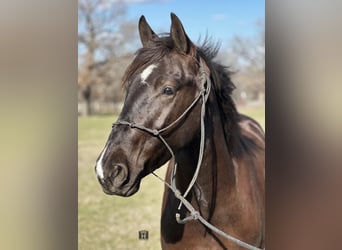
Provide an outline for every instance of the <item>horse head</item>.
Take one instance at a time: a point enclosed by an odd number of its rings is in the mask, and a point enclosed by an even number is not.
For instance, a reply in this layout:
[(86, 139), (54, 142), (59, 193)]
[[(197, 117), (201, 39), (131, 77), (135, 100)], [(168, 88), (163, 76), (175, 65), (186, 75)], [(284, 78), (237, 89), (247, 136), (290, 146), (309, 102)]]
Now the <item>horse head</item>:
[[(123, 78), (123, 84), (126, 90), (126, 95), (123, 107), (117, 122), (113, 126), (106, 144), (96, 163), (96, 173), (105, 193), (123, 196), (129, 196), (138, 191), (141, 179), (167, 162), (171, 157), (172, 151), (176, 152), (193, 140), (200, 133), (200, 119), (201, 107), (200, 103), (205, 101), (199, 98), (203, 92), (203, 82), (201, 76), (202, 63), (195, 46), (190, 40), (185, 32), (182, 24), (176, 15), (171, 14), (172, 23), (169, 35), (159, 36), (152, 30), (142, 15), (139, 21), (139, 33), (143, 47), (138, 50), (134, 59), (127, 69)], [(169, 150), (162, 140), (166, 140)]]

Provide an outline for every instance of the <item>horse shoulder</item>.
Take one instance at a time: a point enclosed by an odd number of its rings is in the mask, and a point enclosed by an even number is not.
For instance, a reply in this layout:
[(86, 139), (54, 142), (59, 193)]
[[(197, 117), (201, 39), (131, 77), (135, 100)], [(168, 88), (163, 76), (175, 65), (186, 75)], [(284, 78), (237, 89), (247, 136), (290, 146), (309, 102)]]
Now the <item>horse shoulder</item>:
[(243, 153), (237, 158), (233, 158), (234, 167), (235, 169), (238, 194), (242, 202), (239, 204), (244, 204), (246, 211), (255, 211), (256, 214), (250, 213), (249, 222), (252, 216), (255, 220), (256, 226), (260, 229), (262, 239), (264, 234), (264, 226), (263, 224), (265, 216), (265, 135), (263, 130), (257, 122), (248, 116), (242, 115), (241, 114), (239, 124), (241, 136), (241, 140), (248, 140), (249, 142), (250, 148)]

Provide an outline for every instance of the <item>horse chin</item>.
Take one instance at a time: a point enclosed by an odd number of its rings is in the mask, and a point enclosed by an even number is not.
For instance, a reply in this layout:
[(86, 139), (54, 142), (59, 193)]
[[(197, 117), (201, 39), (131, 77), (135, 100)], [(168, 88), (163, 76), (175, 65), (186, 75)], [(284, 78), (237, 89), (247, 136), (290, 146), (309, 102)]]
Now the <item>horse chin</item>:
[(131, 184), (127, 184), (119, 188), (113, 187), (115, 186), (110, 186), (102, 185), (103, 192), (108, 195), (115, 195), (123, 197), (128, 197), (133, 195), (139, 190), (140, 186), (141, 178), (137, 177), (135, 181)]
[(137, 183), (132, 185), (132, 186), (122, 189), (114, 189), (110, 187), (103, 187), (103, 192), (108, 195), (115, 195), (123, 197), (128, 197), (133, 195), (139, 190), (140, 186), (140, 181)]

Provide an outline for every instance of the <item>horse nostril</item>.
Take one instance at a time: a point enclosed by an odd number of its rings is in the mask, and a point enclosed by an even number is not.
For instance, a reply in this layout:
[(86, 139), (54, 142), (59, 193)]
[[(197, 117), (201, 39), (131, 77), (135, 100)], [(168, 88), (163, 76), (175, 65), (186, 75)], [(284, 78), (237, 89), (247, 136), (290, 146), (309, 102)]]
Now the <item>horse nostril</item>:
[(127, 174), (126, 167), (122, 165), (114, 164), (113, 167), (112, 172), (109, 177), (110, 181), (111, 182), (113, 186), (118, 187), (122, 185), (126, 180), (127, 178)]
[(113, 179), (119, 175), (121, 170), (122, 170), (122, 167), (118, 165), (116, 165), (112, 168), (114, 169), (112, 174), (111, 175), (112, 180)]

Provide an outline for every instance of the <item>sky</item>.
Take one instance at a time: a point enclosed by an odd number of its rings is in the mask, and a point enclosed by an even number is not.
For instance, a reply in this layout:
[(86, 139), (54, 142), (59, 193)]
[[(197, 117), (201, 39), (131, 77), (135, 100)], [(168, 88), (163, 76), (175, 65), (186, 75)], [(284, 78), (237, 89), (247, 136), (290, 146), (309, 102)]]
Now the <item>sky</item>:
[(171, 20), (170, 19), (170, 12), (174, 12), (179, 17), (182, 22), (186, 32), (192, 41), (197, 42), (200, 37), (204, 37), (207, 34), (215, 40), (223, 43), (228, 42), (236, 35), (247, 37), (256, 37), (261, 27), (256, 24), (261, 21), (264, 26), (265, 14), (265, 1), (257, 0), (125, 0), (127, 9), (128, 18), (138, 21), (140, 16), (144, 15), (152, 28), (156, 33), (169, 32)]

